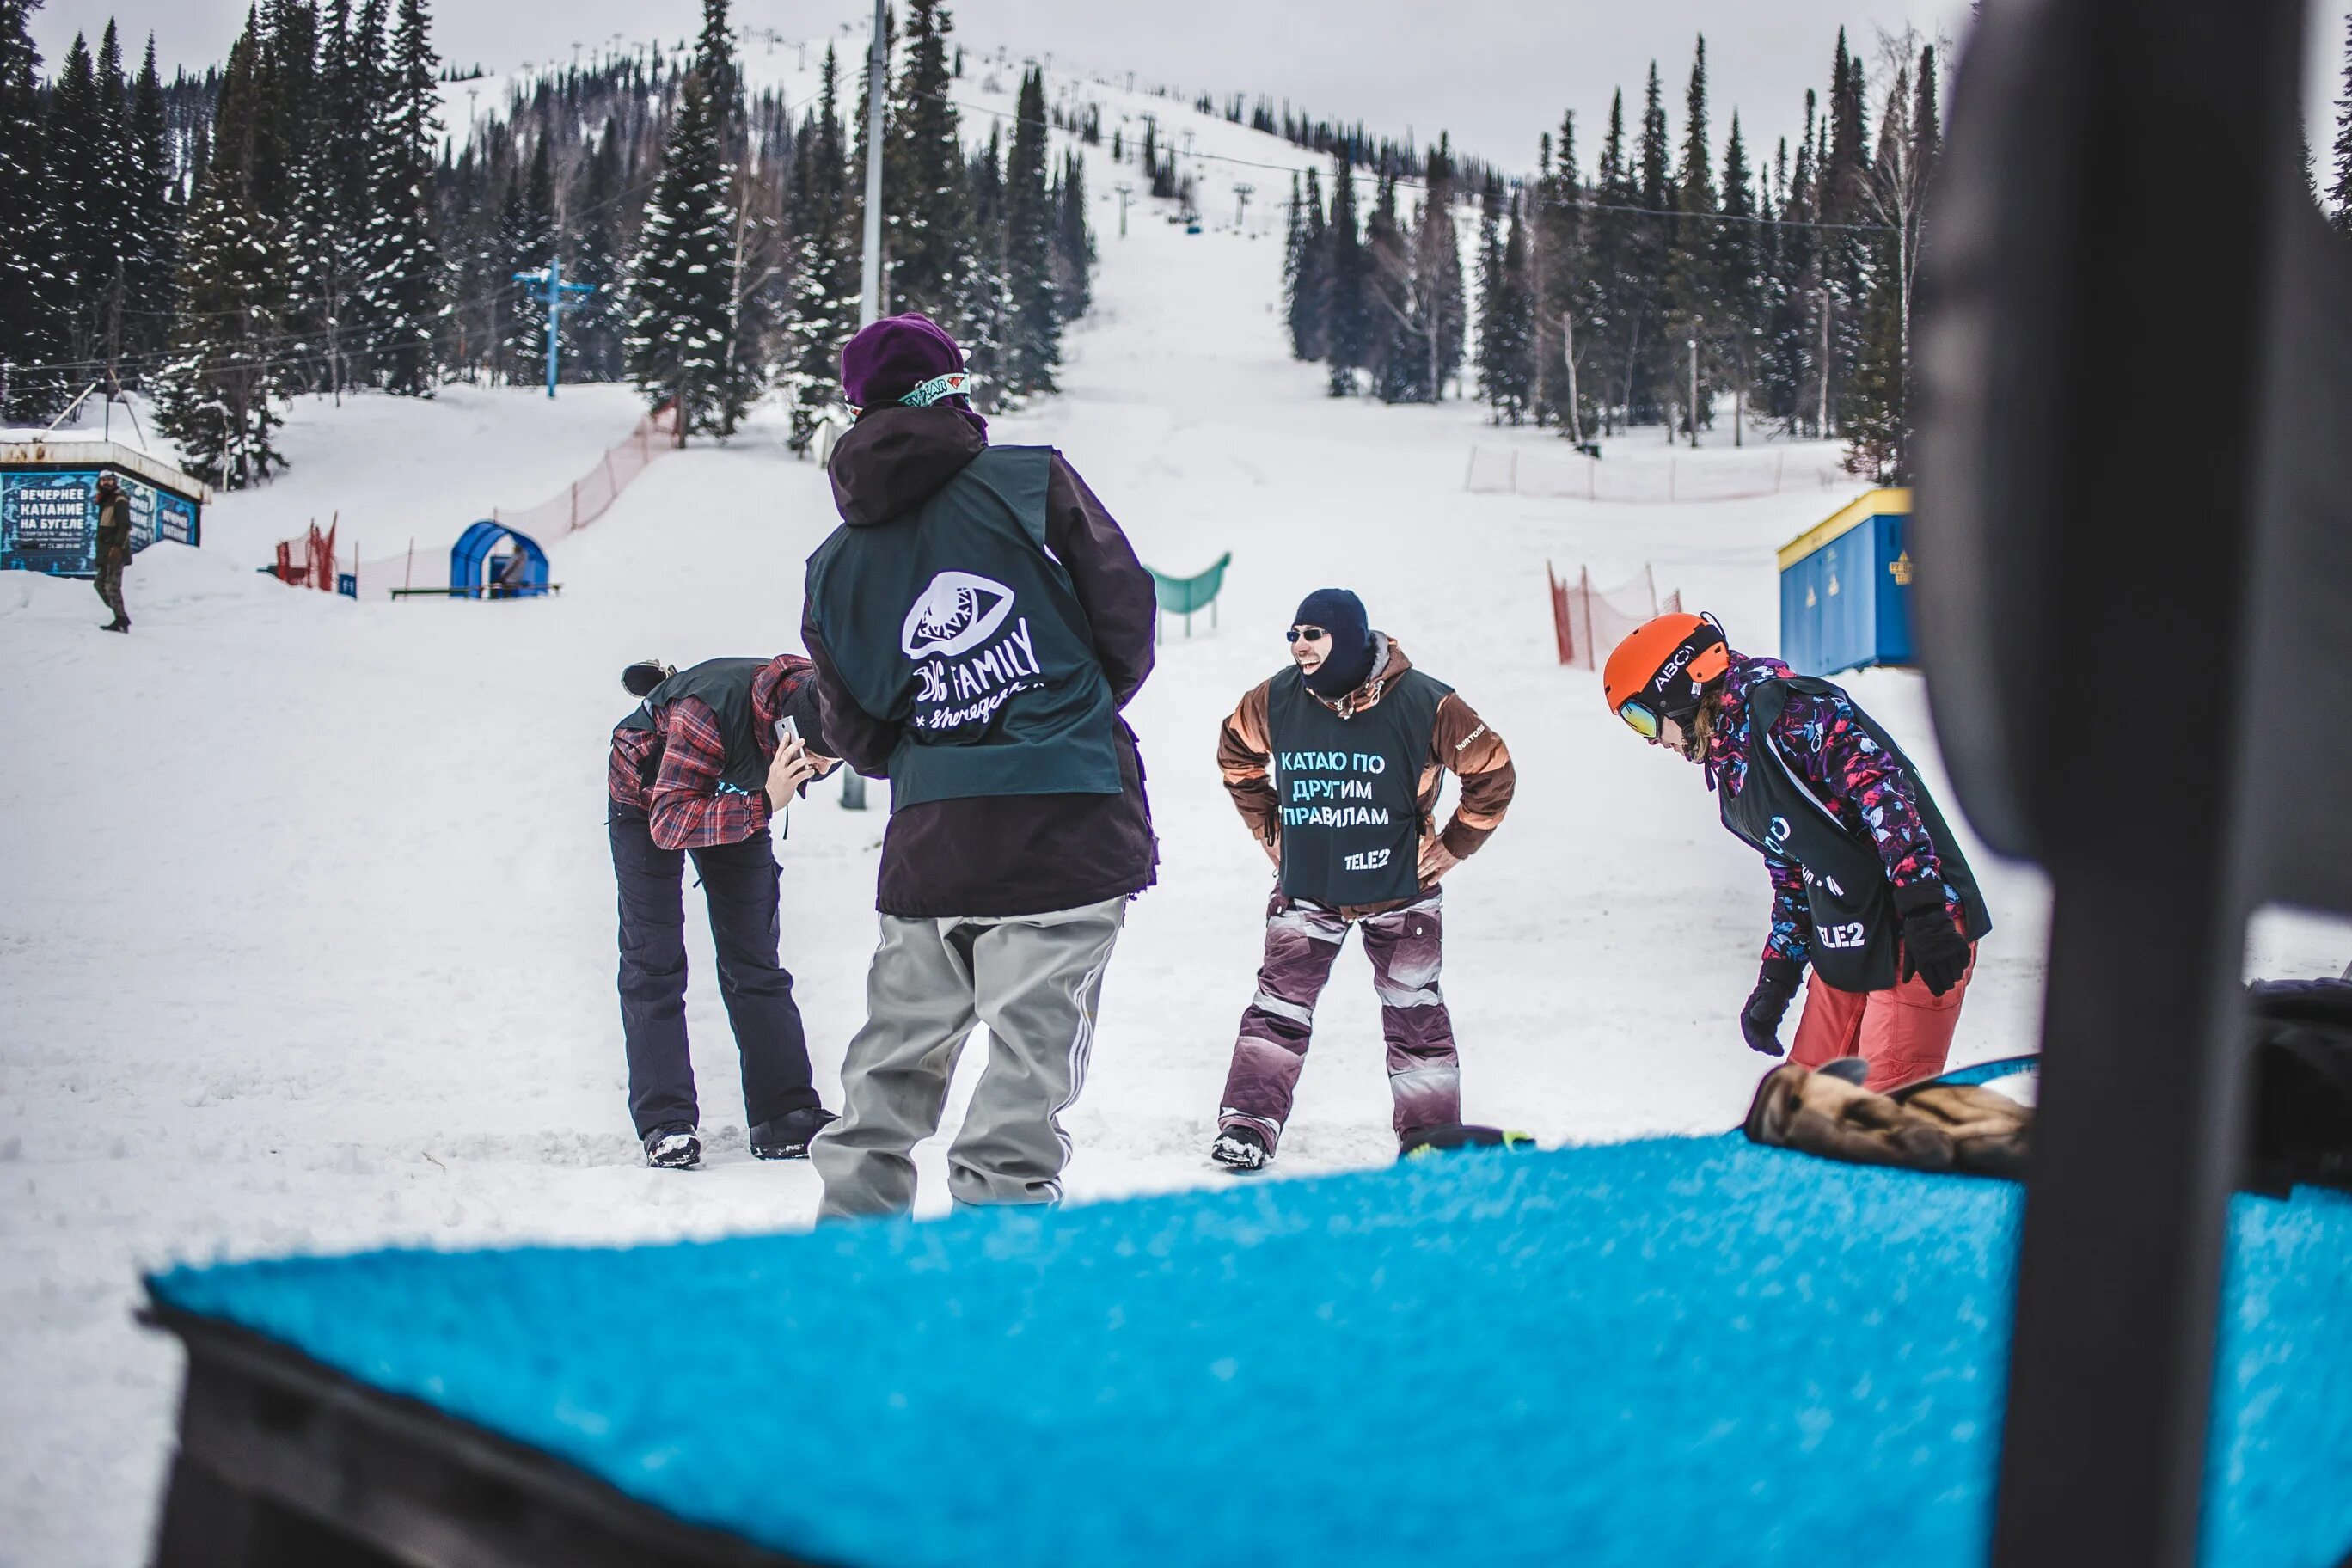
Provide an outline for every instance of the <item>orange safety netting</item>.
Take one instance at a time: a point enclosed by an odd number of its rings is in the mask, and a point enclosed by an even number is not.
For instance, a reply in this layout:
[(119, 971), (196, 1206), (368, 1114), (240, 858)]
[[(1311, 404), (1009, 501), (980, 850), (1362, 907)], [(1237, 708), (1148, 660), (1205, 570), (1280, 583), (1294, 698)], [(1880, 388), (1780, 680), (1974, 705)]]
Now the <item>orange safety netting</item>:
[(541, 540), (583, 528), (605, 512), (629, 483), (659, 455), (679, 445), (677, 413), (672, 399), (641, 417), (628, 437), (608, 449), (594, 466), (567, 488), (537, 505), (511, 514), (493, 509), (490, 519), (513, 531)]
[(1548, 562), (1547, 573), (1559, 664), (1595, 670), (1617, 643), (1640, 625), (1660, 614), (1679, 612), (1682, 608), (1678, 588), (1659, 599), (1652, 569), (1645, 564), (1641, 574), (1605, 594), (1592, 589), (1588, 567), (1580, 567), (1579, 577), (1571, 583), (1555, 576)]

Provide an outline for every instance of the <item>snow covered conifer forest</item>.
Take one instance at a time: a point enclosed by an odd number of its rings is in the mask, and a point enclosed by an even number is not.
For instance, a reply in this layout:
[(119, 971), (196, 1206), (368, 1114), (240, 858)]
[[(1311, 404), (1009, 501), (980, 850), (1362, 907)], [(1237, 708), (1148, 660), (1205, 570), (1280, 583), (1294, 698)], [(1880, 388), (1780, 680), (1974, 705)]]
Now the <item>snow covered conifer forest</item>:
[[(802, 443), (835, 390), (832, 361), (855, 321), (865, 86), (862, 58), (825, 47), (817, 102), (746, 89), (725, 0), (708, 0), (697, 41), (618, 51), (506, 84), (505, 101), (480, 102), (482, 74), (438, 59), (425, 0), (274, 0), (256, 9), (222, 67), (163, 82), (151, 43), (134, 78), (112, 21), (44, 77), (26, 22), (42, 0), (0, 0), (0, 396), (12, 421), (41, 423), (91, 379), (149, 391), (196, 472), (230, 489), (261, 481), (278, 465), (274, 400), (363, 388), (428, 396), (437, 384), (527, 383), (541, 374), (546, 318), (512, 276), (561, 258), (566, 277), (596, 289), (563, 324), (566, 380), (632, 380), (652, 403), (680, 397), (691, 433), (731, 434), (752, 397), (782, 388)], [(1767, 144), (1736, 110), (1713, 147), (1706, 39), (1697, 39), (1676, 121), (1656, 61), (1633, 108), (1621, 89), (1596, 127), (1571, 110), (1537, 139), (1532, 173), (1320, 119), (1267, 97), (1200, 95), (1192, 106), (1332, 158), (1287, 193), (1286, 310), (1296, 355), (1328, 365), (1331, 390), (1398, 404), (1474, 393), (1501, 423), (1548, 426), (1580, 442), (1652, 424), (1685, 437), (1747, 415), (1798, 436), (1843, 441), (1855, 473), (1887, 483), (1906, 480), (1911, 317), (1951, 47), (1908, 31), (1864, 49), (1839, 30), (1826, 82)], [(992, 406), (1053, 389), (1061, 326), (1086, 310), (1094, 245), (1080, 162), (1045, 154), (1046, 120), (1098, 143), (1100, 111), (1046, 105), (1041, 72), (985, 143), (964, 133), (953, 91), (965, 58), (940, 0), (909, 0), (896, 47), (885, 155), (887, 304), (933, 314), (969, 345)], [(1155, 196), (1184, 199), (1174, 153), (1151, 123), (1112, 151)], [(2352, 120), (2342, 117), (2315, 198), (2352, 231)], [(1454, 225), (1476, 228), (1466, 270)], [(462, 89), (467, 124), (444, 123)]]
[[(46, 80), (25, 25), (38, 0), (0, 0), (0, 173), (8, 272), (0, 319), (9, 419), (41, 424), (92, 379), (147, 391), (194, 472), (229, 489), (262, 481), (280, 465), (273, 405), (294, 395), (372, 389), (422, 397), (446, 383), (530, 383), (541, 375), (546, 316), (512, 276), (561, 258), (566, 277), (596, 289), (563, 322), (566, 381), (631, 380), (652, 405), (679, 398), (690, 434), (730, 435), (753, 397), (782, 388), (803, 441), (818, 409), (839, 400), (833, 364), (856, 318), (863, 117), (845, 125), (844, 74), (864, 88), (863, 54), (824, 46), (822, 97), (790, 108), (776, 91), (746, 91), (725, 0), (708, 0), (701, 34), (688, 49), (643, 47), (512, 85), (509, 100), (481, 103), (470, 76), (439, 61), (425, 0), (276, 0), (255, 10), (222, 68), (163, 84), (151, 48), (135, 83), (127, 79), (110, 21), (95, 56), (81, 43)], [(1045, 156), (1043, 77), (1029, 82), (1007, 139), (968, 151), (949, 90), (961, 58), (945, 6), (911, 5), (888, 113), (889, 305), (932, 313), (968, 344), (992, 408), (1051, 389), (1063, 321), (1083, 310), (1093, 245), (1077, 165)], [(467, 122), (446, 123), (462, 96)]]

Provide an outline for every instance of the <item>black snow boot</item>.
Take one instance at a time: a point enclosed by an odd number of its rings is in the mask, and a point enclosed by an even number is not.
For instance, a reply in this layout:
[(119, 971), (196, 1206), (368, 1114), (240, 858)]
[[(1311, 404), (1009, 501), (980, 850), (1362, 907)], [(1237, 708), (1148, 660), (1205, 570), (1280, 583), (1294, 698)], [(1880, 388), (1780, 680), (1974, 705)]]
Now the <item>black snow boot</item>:
[(692, 1169), (699, 1164), (700, 1147), (697, 1129), (683, 1127), (659, 1128), (647, 1134), (643, 1141), (646, 1162), (649, 1167), (666, 1169)]
[(1263, 1131), (1249, 1124), (1236, 1123), (1221, 1129), (1211, 1151), (1211, 1157), (1217, 1163), (1237, 1171), (1255, 1171), (1263, 1168), (1273, 1156)]
[(749, 1136), (753, 1157), (764, 1160), (799, 1159), (807, 1157), (810, 1142), (820, 1129), (837, 1119), (835, 1114), (817, 1106), (791, 1111), (752, 1127)]

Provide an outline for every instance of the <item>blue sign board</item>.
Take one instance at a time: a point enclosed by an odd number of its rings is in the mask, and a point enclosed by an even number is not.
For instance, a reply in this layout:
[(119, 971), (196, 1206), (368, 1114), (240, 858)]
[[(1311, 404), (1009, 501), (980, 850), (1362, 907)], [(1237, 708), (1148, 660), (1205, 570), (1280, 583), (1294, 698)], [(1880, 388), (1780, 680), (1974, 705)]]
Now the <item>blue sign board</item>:
[(1907, 665), (1914, 659), (1908, 599), (1913, 573), (1906, 539), (1912, 500), (1908, 489), (1874, 489), (1780, 551), (1780, 657), (1801, 673), (1821, 676), (1873, 665)]
[(0, 569), (22, 569), (63, 575), (96, 574), (96, 489), (100, 473), (112, 472), (131, 506), (133, 552), (162, 538), (193, 545), (199, 542), (200, 510), (195, 500), (153, 484), (131, 470), (110, 465), (86, 467), (43, 467), (0, 469)]

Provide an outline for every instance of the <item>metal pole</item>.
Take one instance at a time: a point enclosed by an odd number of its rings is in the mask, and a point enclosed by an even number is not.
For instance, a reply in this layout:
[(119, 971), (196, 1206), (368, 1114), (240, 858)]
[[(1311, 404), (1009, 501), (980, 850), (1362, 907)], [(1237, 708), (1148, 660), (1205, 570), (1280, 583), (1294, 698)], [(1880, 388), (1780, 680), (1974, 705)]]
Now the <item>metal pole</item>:
[[(882, 312), (881, 248), (883, 184), (883, 146), (887, 83), (887, 0), (876, 0), (867, 68), (868, 108), (866, 140), (866, 179), (860, 330), (878, 321)], [(866, 809), (865, 781), (853, 767), (844, 766), (841, 807), (858, 812)]]
[(881, 315), (881, 249), (883, 174), (882, 142), (884, 132), (887, 83), (887, 0), (876, 0), (867, 69), (868, 102), (860, 328), (872, 325)]
[(1689, 358), (1689, 384), (1687, 415), (1689, 422), (1689, 446), (1695, 449), (1697, 443), (1698, 381), (1696, 335), (1687, 340)]
[[(548, 316), (545, 358), (546, 369), (546, 395), (552, 400), (556, 395), (560, 314), (562, 297), (560, 255), (551, 258), (547, 273), (547, 296)], [(575, 44), (575, 69), (577, 66), (577, 47)]]

